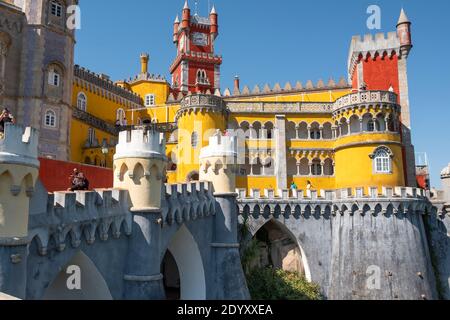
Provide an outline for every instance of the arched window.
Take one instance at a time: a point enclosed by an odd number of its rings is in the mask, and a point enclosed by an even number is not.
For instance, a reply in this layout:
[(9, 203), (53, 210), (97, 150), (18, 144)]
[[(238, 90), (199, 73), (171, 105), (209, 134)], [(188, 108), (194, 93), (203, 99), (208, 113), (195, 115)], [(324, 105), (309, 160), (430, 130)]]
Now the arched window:
[(87, 111), (87, 98), (85, 94), (81, 92), (78, 94), (77, 101), (77, 108), (85, 112)]
[(207, 78), (206, 71), (204, 70), (200, 70), (200, 68), (197, 72), (197, 83), (202, 84), (208, 84), (208, 80)]
[(369, 120), (367, 123), (367, 131), (370, 132), (374, 132), (375, 130), (375, 124), (373, 120)]
[(383, 147), (378, 147), (370, 157), (373, 159), (373, 165), (374, 173), (381, 174), (388, 174), (392, 173), (392, 162), (393, 154), (391, 150), (389, 148), (382, 146)]
[(314, 140), (318, 140), (321, 139), (321, 133), (319, 124), (316, 122), (315, 122), (311, 125), (310, 132), (310, 139)]
[(318, 159), (314, 159), (312, 163), (312, 175), (314, 176), (318, 176), (322, 175), (322, 168), (321, 161)]
[(198, 145), (198, 134), (197, 132), (193, 132), (191, 136), (191, 144), (193, 148), (196, 148)]
[(60, 75), (59, 71), (53, 68), (51, 70), (50, 68), (49, 74), (48, 83), (53, 86), (58, 87), (60, 86), (61, 79), (61, 75)]
[(56, 127), (56, 113), (52, 110), (50, 109), (45, 112), (45, 118), (44, 120), (45, 126), (50, 127)]

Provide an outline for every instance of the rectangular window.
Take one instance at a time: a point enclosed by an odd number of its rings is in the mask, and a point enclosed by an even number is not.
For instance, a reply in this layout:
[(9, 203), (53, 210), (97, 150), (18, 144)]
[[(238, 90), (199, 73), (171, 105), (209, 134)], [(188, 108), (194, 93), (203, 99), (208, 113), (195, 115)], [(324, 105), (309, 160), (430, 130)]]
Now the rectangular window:
[(155, 94), (147, 94), (145, 97), (145, 105), (146, 107), (155, 106), (156, 103), (155, 98)]
[(387, 158), (376, 158), (375, 167), (376, 165), (376, 173), (390, 173), (390, 160)]
[(51, 14), (57, 17), (61, 17), (62, 15), (62, 6), (59, 4), (55, 2), (52, 2), (51, 5)]

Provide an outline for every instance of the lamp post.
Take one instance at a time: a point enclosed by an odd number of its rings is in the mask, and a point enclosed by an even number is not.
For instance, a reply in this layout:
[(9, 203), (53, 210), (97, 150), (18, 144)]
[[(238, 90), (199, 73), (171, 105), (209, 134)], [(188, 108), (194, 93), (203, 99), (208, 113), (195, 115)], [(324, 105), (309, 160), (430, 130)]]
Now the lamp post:
[(104, 167), (107, 167), (107, 155), (109, 152), (109, 151), (108, 147), (104, 145), (101, 150), (104, 156)]

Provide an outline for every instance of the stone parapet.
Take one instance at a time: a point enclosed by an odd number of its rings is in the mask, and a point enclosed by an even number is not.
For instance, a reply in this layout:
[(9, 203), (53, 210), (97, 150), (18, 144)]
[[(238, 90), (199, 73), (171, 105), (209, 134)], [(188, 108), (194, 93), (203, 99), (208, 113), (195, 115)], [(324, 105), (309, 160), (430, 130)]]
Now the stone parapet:
[(441, 215), (445, 213), (444, 208), (444, 203), (437, 202), (431, 203), (425, 190), (416, 188), (404, 187), (383, 187), (380, 195), (377, 187), (369, 188), (369, 194), (364, 194), (364, 188), (350, 188), (334, 190), (309, 190), (305, 192), (301, 190), (289, 190), (285, 189), (276, 191), (272, 189), (266, 189), (261, 193), (261, 189), (251, 189), (248, 196), (246, 189), (237, 189), (239, 206), (242, 214), (246, 209), (250, 212), (257, 212), (262, 215), (268, 210), (270, 214), (277, 212), (280, 214), (294, 214), (300, 209), (299, 213), (304, 213), (308, 208), (310, 213), (315, 213), (317, 208), (323, 215), (327, 210), (333, 214), (339, 213), (342, 214), (347, 213), (354, 214), (355, 212), (362, 213), (369, 212), (373, 213), (378, 212), (386, 213), (389, 209), (394, 213), (404, 210), (422, 211), (429, 213), (435, 212)]
[(55, 249), (49, 247), (49, 242), (52, 237), (55, 241), (56, 248), (60, 252), (66, 249), (66, 238), (69, 237), (72, 247), (76, 248), (80, 246), (83, 239), (90, 245), (96, 241), (96, 235), (100, 235), (100, 241), (107, 241), (111, 234), (117, 240), (122, 234), (122, 230), (125, 230), (126, 235), (130, 235), (132, 230), (131, 215), (129, 210), (128, 195), (127, 190), (109, 189), (104, 190), (71, 192), (58, 192), (48, 195), (46, 211), (30, 215), (29, 228), (29, 239), (30, 241), (37, 237), (40, 255), (46, 255), (50, 249)]

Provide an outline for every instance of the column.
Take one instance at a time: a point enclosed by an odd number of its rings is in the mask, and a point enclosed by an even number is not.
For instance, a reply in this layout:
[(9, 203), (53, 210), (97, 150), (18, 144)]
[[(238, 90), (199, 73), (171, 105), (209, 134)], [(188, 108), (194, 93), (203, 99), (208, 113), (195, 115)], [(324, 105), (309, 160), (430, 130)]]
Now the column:
[(300, 176), (300, 168), (301, 162), (299, 161), (298, 160), (296, 164), (297, 166), (297, 176)]
[(297, 126), (295, 128), (296, 132), (295, 133), (296, 140), (300, 139), (299, 138), (299, 132), (300, 128), (301, 127)]
[(254, 135), (253, 125), (251, 123), (249, 126), (249, 137), (250, 139), (254, 139), (255, 138)]
[(374, 123), (374, 132), (379, 132), (380, 130), (380, 125), (377, 120), (377, 118), (373, 118), (372, 120)]
[(287, 157), (286, 152), (287, 148), (286, 141), (286, 122), (285, 115), (276, 115), (275, 126), (275, 146), (276, 150), (275, 157), (275, 173), (277, 180), (277, 189), (288, 189), (287, 180)]
[(160, 269), (161, 253), (161, 226), (158, 222), (162, 213), (160, 209), (137, 211), (133, 213), (133, 232), (129, 240), (129, 244), (127, 264), (124, 277), (125, 282), (124, 293), (124, 299), (129, 300), (161, 300), (166, 298), (163, 283), (163, 277)]

